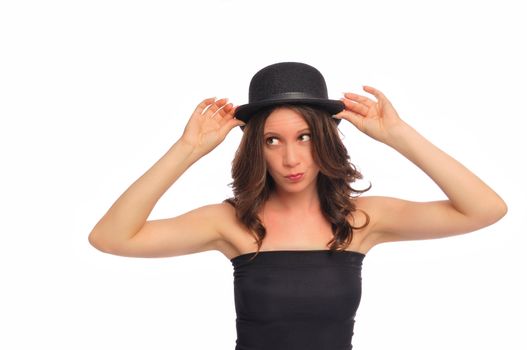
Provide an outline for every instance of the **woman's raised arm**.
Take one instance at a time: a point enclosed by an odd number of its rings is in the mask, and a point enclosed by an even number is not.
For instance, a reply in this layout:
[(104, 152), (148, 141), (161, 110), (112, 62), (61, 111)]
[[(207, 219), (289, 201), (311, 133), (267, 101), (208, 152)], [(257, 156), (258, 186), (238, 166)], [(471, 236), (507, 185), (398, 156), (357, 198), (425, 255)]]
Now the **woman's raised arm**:
[(394, 241), (440, 238), (463, 233), (471, 232), (492, 224), (502, 218), (507, 213), (507, 205), (499, 195), (478, 177), (455, 159), (434, 145), (401, 119), (390, 102), (381, 91), (365, 85), (364, 90), (373, 94), (377, 98), (377, 102), (355, 93), (346, 93), (342, 100), (347, 108), (335, 116), (347, 120), (367, 135), (395, 149), (425, 172), (440, 188), (449, 199), (425, 202), (416, 202), (397, 198), (378, 196), (366, 196), (358, 200), (359, 205), (371, 214), (371, 226), (370, 245)]
[[(116, 201), (94, 227), (89, 235), (89, 241), (95, 248), (108, 253), (119, 255), (147, 257), (174, 255), (180, 255), (210, 248), (210, 244), (218, 238), (218, 231), (215, 225), (214, 215), (220, 209), (215, 206), (205, 206), (175, 218), (151, 221), (146, 220), (159, 199), (178, 178), (194, 163), (213, 149), (224, 140), (228, 132), (237, 126), (245, 124), (241, 121), (234, 119), (234, 107), (224, 99), (209, 98), (202, 101), (196, 108), (185, 128), (183, 135), (151, 168), (131, 185)], [(193, 236), (183, 234), (178, 236), (180, 231), (186, 233), (192, 233)]]

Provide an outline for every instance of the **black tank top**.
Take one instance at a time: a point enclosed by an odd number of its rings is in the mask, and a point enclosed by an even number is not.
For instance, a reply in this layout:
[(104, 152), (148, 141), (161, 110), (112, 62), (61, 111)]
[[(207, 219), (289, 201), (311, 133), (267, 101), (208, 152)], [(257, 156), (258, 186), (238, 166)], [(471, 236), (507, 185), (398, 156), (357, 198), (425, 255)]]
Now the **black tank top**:
[(278, 250), (276, 251), (262, 251), (250, 262), (255, 252), (243, 254), (231, 259), (234, 271), (234, 295), (236, 314), (236, 327), (237, 337), (235, 350), (350, 350), (356, 312), (360, 303), (362, 282), (361, 275), (362, 262), (366, 254), (352, 251), (310, 250)]

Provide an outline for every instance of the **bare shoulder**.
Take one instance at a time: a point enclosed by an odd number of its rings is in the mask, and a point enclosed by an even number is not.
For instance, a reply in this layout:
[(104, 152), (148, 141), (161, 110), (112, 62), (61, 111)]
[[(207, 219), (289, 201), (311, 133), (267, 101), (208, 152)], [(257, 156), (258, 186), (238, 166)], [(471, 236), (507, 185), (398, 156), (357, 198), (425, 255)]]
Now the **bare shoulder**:
[(251, 236), (247, 228), (238, 218), (236, 214), (236, 208), (228, 202), (217, 203), (215, 208), (217, 217), (219, 238), (216, 245), (216, 250), (224, 254), (228, 258), (238, 255), (240, 250), (237, 246), (244, 246), (245, 241)]
[(236, 210), (234, 206), (227, 202), (222, 202), (214, 204), (215, 215), (216, 215), (218, 226), (218, 231), (220, 235), (224, 240), (228, 240), (229, 234), (233, 229), (235, 227), (239, 226), (238, 221), (236, 215)]
[(239, 229), (241, 225), (240, 225), (239, 221), (236, 216), (236, 210), (234, 206), (227, 202), (220, 202), (207, 205), (197, 209), (201, 211), (202, 217), (210, 220), (214, 223), (215, 229), (219, 236), (218, 242), (229, 242), (231, 232), (236, 229)]

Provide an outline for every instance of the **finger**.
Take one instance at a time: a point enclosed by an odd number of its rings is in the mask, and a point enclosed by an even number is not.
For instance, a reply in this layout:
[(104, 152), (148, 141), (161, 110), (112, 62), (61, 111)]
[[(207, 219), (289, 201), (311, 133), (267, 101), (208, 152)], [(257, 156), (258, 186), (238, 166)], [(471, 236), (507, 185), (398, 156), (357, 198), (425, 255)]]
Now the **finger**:
[(228, 103), (224, 105), (219, 108), (215, 115), (217, 115), (221, 117), (223, 119), (228, 119), (234, 117), (231, 115), (232, 111), (232, 103), (228, 102), (230, 103)]
[(211, 109), (219, 100), (216, 101), (216, 97), (214, 97), (214, 100), (210, 101), (210, 102), (202, 112), (202, 115), (206, 115), (209, 110), (211, 110)]
[(363, 105), (365, 104), (358, 103), (348, 100), (344, 99), (346, 98), (341, 98), (341, 100), (344, 104), (347, 110), (349, 110), (353, 112), (358, 113), (365, 116), (368, 114), (369, 108), (370, 107)]
[(236, 104), (236, 106), (231, 103), (230, 103), (223, 108), (228, 110), (226, 110), (229, 117), (234, 118), (234, 115), (238, 106)]
[(223, 107), (222, 112), (223, 110), (223, 117), (232, 118), (234, 117), (234, 113), (235, 109), (232, 103), (228, 103)]
[(370, 93), (374, 95), (378, 100), (382, 99), (386, 99), (385, 95), (379, 90), (374, 88), (370, 86), (364, 85), (363, 88), (365, 91)]
[(221, 126), (221, 132), (225, 135), (231, 130), (236, 127), (238, 126), (242, 126), (246, 125), (246, 123), (240, 120), (232, 118), (232, 119), (229, 120)]
[(233, 107), (232, 103), (228, 103), (221, 107), (220, 108), (216, 114), (216, 115), (220, 115), (223, 119), (228, 119), (233, 117), (232, 111)]
[(347, 92), (343, 95), (347, 98), (364, 104), (368, 106), (371, 106), (376, 102), (364, 96), (359, 95), (354, 93), (348, 92)]
[(210, 106), (211, 107), (204, 112), (204, 113), (206, 117), (213, 117), (220, 107), (224, 105), (226, 103), (227, 99), (228, 98), (223, 98), (218, 100)]
[(344, 119), (350, 122), (356, 127), (363, 132), (364, 128), (363, 124), (365, 116), (364, 118), (362, 115), (352, 112), (346, 110), (341, 112), (333, 116), (339, 119)]
[(212, 98), (208, 98), (201, 101), (195, 109), (194, 113), (199, 115), (202, 114), (203, 110), (214, 101), (216, 97), (210, 97)]

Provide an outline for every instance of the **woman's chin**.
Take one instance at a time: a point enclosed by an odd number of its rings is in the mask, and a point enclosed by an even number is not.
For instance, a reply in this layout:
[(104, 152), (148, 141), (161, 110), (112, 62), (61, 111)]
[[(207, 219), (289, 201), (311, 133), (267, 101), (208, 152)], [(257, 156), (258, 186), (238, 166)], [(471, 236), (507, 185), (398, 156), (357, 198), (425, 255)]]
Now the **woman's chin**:
[[(299, 181), (288, 181), (287, 179), (284, 181), (279, 183), (278, 187), (279, 191), (286, 192), (296, 193), (301, 192), (306, 190), (310, 187), (308, 183), (303, 179)], [(316, 190), (316, 187), (314, 183), (313, 185), (313, 189)]]

